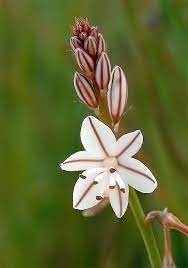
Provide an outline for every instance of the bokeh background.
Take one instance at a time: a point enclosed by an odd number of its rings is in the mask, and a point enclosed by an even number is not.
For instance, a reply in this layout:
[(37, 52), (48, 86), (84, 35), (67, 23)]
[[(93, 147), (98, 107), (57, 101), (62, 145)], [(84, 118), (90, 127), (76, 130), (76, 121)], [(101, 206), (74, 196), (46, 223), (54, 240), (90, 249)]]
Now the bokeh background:
[[(186, 223), (188, 223), (188, 99), (187, 82), (188, 68), (187, 64), (188, 32), (188, 2), (183, 0), (179, 1), (163, 0), (159, 1), (113, 0), (93, 1), (55, 0), (51, 1), (37, 0), (0, 0), (0, 156), (0, 268), (88, 268), (149, 267), (145, 248), (129, 208), (122, 220), (116, 219), (111, 209), (107, 208), (103, 213), (92, 219), (83, 218), (78, 211), (72, 210), (72, 189), (78, 174), (60, 172), (58, 164), (70, 154), (81, 148), (79, 136), (80, 125), (84, 117), (91, 113), (79, 101), (73, 89), (73, 77), (76, 67), (73, 55), (69, 50), (70, 27), (76, 16), (87, 16), (92, 24), (98, 25), (107, 41), (112, 65), (120, 64), (126, 72), (129, 85), (128, 111), (124, 117), (128, 132), (139, 128), (144, 132), (145, 142), (139, 157), (146, 163), (158, 178), (159, 186), (156, 192), (151, 195), (138, 194), (146, 213), (154, 209), (162, 209), (166, 206)], [(177, 232), (173, 232), (173, 244), (174, 256), (178, 267), (188, 267), (188, 239)], [(154, 231), (163, 255), (163, 238), (160, 225), (154, 222)]]

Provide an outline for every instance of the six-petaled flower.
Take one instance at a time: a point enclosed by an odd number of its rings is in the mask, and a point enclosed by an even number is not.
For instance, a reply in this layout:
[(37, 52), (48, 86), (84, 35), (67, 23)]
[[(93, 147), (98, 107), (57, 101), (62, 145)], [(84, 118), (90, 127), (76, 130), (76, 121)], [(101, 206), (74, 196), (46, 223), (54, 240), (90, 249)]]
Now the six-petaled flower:
[(128, 205), (129, 193), (129, 186), (130, 186), (143, 193), (149, 193), (154, 191), (157, 186), (157, 182), (150, 170), (141, 162), (132, 157), (138, 152), (142, 145), (143, 141), (143, 136), (140, 130), (125, 134), (117, 140), (111, 129), (93, 116), (88, 116), (83, 121), (81, 129), (81, 140), (85, 150), (77, 152), (65, 160), (60, 166), (62, 170), (71, 171), (79, 171), (84, 170), (83, 174), (80, 174), (73, 191), (73, 206), (75, 209), (84, 210), (92, 207), (96, 205), (105, 198), (109, 198), (110, 203), (117, 217), (120, 218), (124, 215)]

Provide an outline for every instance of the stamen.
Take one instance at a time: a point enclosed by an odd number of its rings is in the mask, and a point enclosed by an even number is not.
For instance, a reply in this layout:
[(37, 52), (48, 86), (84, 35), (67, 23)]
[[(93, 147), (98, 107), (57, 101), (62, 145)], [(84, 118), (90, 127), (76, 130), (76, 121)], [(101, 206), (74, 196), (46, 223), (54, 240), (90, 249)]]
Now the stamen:
[(120, 191), (123, 193), (125, 193), (125, 188), (120, 188)]
[(86, 179), (86, 176), (85, 176), (81, 174), (78, 176), (82, 179)]
[(99, 182), (94, 180), (93, 183), (93, 185), (97, 185), (98, 183)]
[(101, 196), (96, 196), (96, 200), (102, 200), (104, 198)]
[(110, 184), (109, 189), (114, 189), (115, 187), (115, 185), (111, 185)]
[(116, 169), (112, 168), (111, 167), (109, 171), (112, 173), (116, 172)]

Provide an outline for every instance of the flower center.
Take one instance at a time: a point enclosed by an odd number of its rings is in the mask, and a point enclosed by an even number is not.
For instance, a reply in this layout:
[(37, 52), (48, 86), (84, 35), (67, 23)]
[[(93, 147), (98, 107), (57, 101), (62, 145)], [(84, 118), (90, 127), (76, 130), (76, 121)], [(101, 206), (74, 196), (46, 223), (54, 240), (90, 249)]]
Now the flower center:
[(109, 157), (105, 159), (104, 159), (103, 163), (104, 167), (108, 168), (112, 168), (116, 169), (118, 165), (118, 163), (115, 157)]

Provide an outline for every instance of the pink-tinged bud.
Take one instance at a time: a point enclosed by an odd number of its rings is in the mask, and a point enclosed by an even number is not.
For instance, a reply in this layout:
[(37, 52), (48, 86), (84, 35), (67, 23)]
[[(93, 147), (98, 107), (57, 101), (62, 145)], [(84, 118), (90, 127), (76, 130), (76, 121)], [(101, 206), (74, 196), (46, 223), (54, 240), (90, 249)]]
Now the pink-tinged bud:
[(92, 56), (94, 56), (96, 54), (97, 50), (97, 46), (96, 41), (94, 37), (89, 36), (85, 41), (84, 44), (84, 49)]
[(80, 39), (85, 40), (87, 37), (87, 33), (85, 32), (81, 32), (79, 35)]
[(82, 47), (82, 43), (78, 38), (74, 36), (75, 37), (71, 37), (70, 40), (70, 45), (73, 51), (76, 51), (74, 50), (80, 47)]
[(75, 50), (75, 54), (77, 62), (79, 66), (82, 70), (84, 72), (89, 75), (94, 71), (94, 63), (93, 59), (82, 49), (78, 48)]
[(95, 26), (91, 27), (90, 32), (90, 36), (93, 36), (96, 40), (98, 36), (98, 31), (97, 27), (93, 27)]
[(104, 53), (106, 50), (106, 46), (105, 41), (102, 35), (103, 34), (98, 34), (98, 49), (97, 53), (99, 57), (103, 51)]
[(124, 113), (127, 102), (128, 94), (128, 88), (126, 79), (125, 75), (123, 71), (119, 66), (115, 66), (112, 71), (111, 77), (109, 85), (108, 96), (108, 106), (111, 117), (114, 125), (118, 123), (122, 117)]
[(96, 82), (100, 90), (107, 90), (110, 79), (111, 67), (109, 59), (106, 53), (104, 51), (99, 58), (99, 59), (96, 66), (96, 72), (95, 74)]
[(91, 84), (85, 76), (77, 72), (76, 71), (74, 78), (74, 86), (78, 96), (81, 100), (84, 103), (90, 108), (94, 109), (97, 108), (98, 105), (97, 100), (94, 93), (94, 90)]

